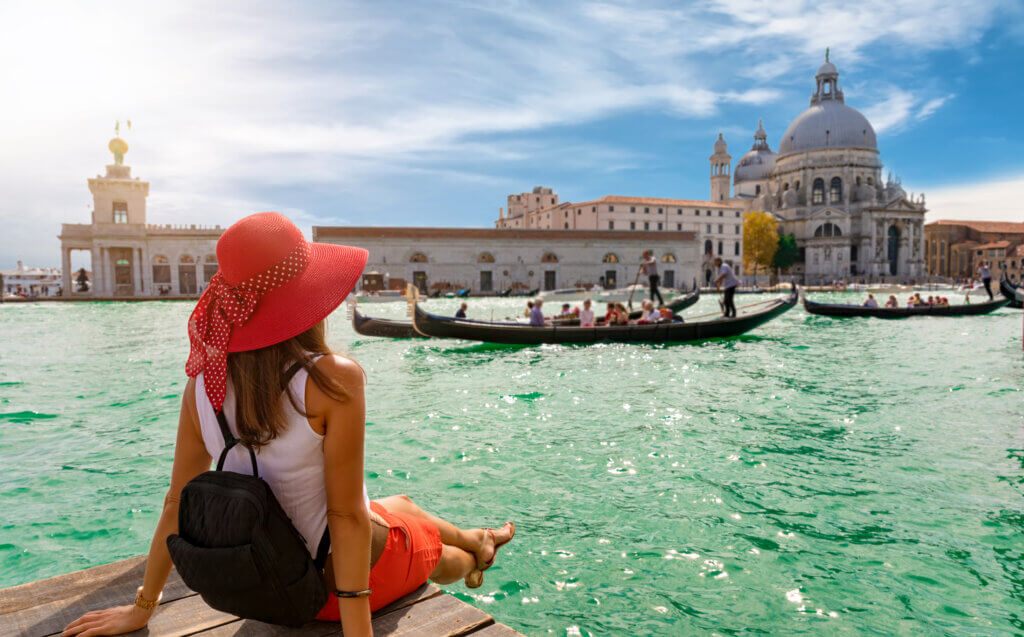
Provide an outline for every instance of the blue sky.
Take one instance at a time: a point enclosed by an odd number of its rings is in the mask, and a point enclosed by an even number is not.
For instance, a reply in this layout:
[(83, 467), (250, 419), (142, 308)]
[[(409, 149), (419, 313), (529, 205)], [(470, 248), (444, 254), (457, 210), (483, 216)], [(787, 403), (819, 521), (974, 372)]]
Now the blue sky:
[(906, 191), (926, 192), (931, 218), (1024, 219), (1024, 155), (1018, 150), (1024, 98), (1024, 9), (1019, 1), (997, 0), (951, 3), (946, 0), (781, 1), (545, 3), (519, 2), (61, 3), (43, 1), (0, 3), (0, 80), (6, 91), (0, 106), (0, 223), (0, 269), (20, 259), (32, 265), (59, 265), (59, 223), (89, 221), (87, 178), (103, 171), (114, 120), (133, 120), (127, 164), (152, 185), (147, 218), (152, 223), (228, 224), (251, 211), (280, 209), (308, 230), (313, 224), (490, 226), (507, 194), (546, 184), (572, 202), (610, 194), (707, 198), (707, 157), (720, 130), (735, 159), (749, 149), (758, 118), (763, 118), (773, 149), (790, 121), (807, 106), (815, 72), (829, 46), (849, 104), (867, 114), (878, 132), (882, 161), (902, 178)]

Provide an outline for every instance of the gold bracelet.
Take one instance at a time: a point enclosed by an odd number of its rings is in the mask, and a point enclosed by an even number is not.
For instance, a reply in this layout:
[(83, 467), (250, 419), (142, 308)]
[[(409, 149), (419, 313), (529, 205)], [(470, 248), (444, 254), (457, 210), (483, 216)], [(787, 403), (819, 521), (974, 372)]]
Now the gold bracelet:
[(151, 610), (157, 606), (162, 600), (162, 591), (158, 596), (156, 600), (148, 600), (143, 595), (143, 588), (141, 585), (137, 590), (137, 594), (133, 604), (145, 610)]

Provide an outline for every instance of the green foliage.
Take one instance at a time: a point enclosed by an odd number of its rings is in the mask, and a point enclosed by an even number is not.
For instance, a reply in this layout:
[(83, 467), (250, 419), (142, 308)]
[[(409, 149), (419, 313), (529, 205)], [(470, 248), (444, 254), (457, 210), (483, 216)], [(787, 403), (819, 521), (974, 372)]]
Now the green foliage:
[(772, 267), (782, 271), (787, 270), (795, 264), (799, 255), (799, 250), (797, 246), (795, 236), (791, 234), (779, 235), (777, 249), (773, 257), (771, 265)]

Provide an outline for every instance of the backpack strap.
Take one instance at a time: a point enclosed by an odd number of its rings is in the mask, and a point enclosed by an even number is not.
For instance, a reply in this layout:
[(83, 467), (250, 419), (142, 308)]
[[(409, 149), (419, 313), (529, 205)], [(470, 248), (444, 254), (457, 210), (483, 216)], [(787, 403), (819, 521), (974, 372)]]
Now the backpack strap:
[(318, 546), (316, 555), (314, 561), (316, 568), (320, 571), (324, 570), (330, 550), (330, 540), (329, 527), (325, 529)]
[(257, 461), (256, 456), (253, 450), (245, 445), (231, 433), (222, 409), (217, 411), (216, 416), (223, 437), (225, 442), (225, 447), (218, 459), (216, 467), (216, 471), (222, 471), (226, 458), (227, 454), (236, 444), (240, 444), (248, 450), (251, 460), (253, 477), (259, 477)]

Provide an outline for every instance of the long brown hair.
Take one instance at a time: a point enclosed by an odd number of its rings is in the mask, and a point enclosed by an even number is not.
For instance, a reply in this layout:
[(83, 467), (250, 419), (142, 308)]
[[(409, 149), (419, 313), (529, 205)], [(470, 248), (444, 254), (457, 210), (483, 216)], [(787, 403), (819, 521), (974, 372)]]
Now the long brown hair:
[(295, 365), (305, 369), (321, 391), (334, 400), (346, 401), (350, 394), (341, 384), (314, 366), (314, 356), (333, 354), (326, 342), (326, 320), (304, 332), (283, 342), (256, 350), (228, 353), (227, 366), (236, 399), (235, 423), (240, 440), (252, 449), (257, 449), (275, 439), (287, 427), (281, 395), (284, 391), (295, 410), (306, 417), (306, 414), (288, 388)]

